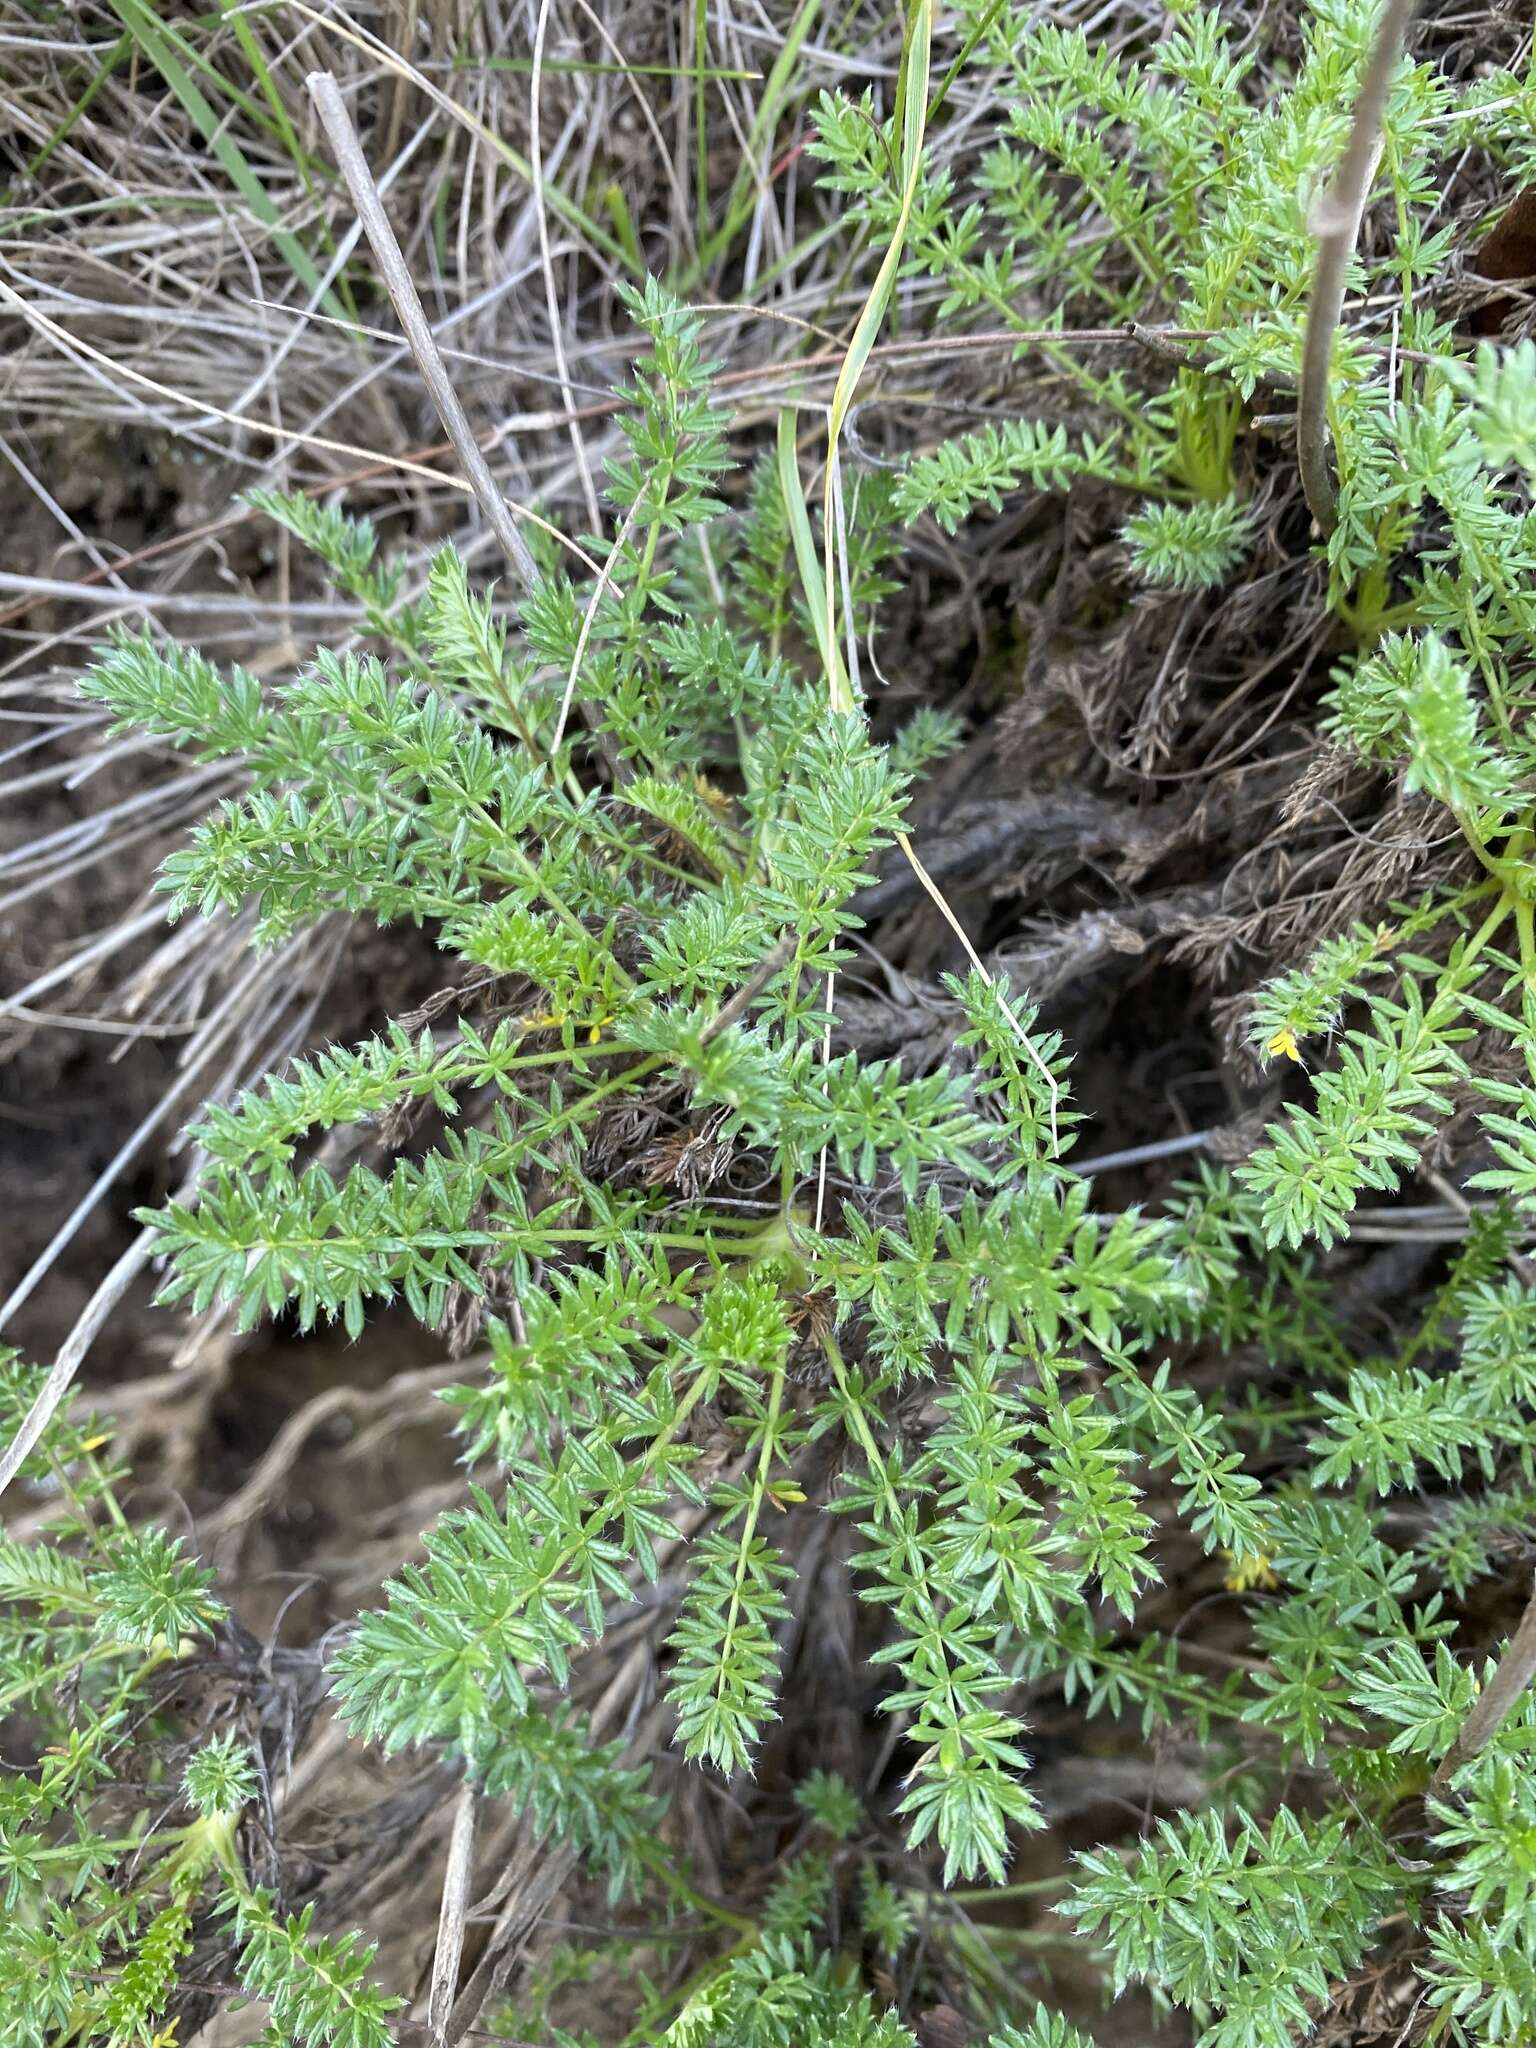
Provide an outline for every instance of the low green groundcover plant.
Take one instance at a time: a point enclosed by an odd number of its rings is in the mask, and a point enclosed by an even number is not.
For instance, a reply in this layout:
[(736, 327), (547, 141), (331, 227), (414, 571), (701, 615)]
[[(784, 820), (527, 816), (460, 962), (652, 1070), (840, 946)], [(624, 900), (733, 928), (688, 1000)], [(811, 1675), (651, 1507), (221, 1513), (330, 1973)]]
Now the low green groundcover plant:
[[(1042, 288), (1075, 320), (1154, 323), (1200, 338), (1106, 376), (1040, 343), (1091, 430), (1029, 419), (969, 435), (885, 473), (843, 462), (842, 517), (824, 528), (803, 495), (792, 411), (777, 450), (733, 482), (697, 318), (656, 284), (626, 302), (644, 344), (607, 490), (616, 536), (575, 575), (551, 551), (530, 590), (482, 594), (449, 547), (411, 598), (366, 523), (299, 498), (263, 500), (365, 611), (371, 651), (320, 652), (276, 690), (150, 634), (116, 638), (81, 687), (123, 724), (248, 775), (165, 866), (173, 914), (257, 910), (261, 945), (339, 912), (431, 930), (465, 993), (428, 1024), (301, 1059), (196, 1125), (206, 1165), (193, 1196), (152, 1213), (170, 1301), (363, 1328), (372, 1308), (399, 1302), (431, 1329), (473, 1310), (489, 1365), (446, 1399), (477, 1485), (330, 1656), (335, 1708), (360, 1741), (445, 1762), (650, 1911), (722, 1922), (681, 1990), (643, 1993), (633, 2040), (755, 2048), (896, 2048), (915, 2039), (859, 1957), (896, 1961), (929, 1909), (914, 1882), (1004, 1887), (1018, 1840), (1039, 1825), (1021, 1695), (1051, 1682), (1089, 1714), (1194, 1730), (1209, 1762), (1206, 1800), (1138, 1842), (1079, 1855), (1058, 1908), (1112, 1988), (1144, 1984), (1211, 2048), (1275, 2048), (1305, 2035), (1372, 1959), (1403, 1973), (1393, 2030), (1490, 2045), (1536, 2038), (1536, 1712), (1521, 1635), (1499, 1659), (1468, 1652), (1462, 1602), (1536, 1513), (1536, 1285), (1519, 1249), (1536, 1196), (1536, 745), (1531, 736), (1536, 350), (1462, 347), (1427, 287), (1446, 258), (1441, 168), (1470, 148), (1527, 173), (1536, 87), (1504, 73), (1459, 87), (1407, 55), (1390, 90), (1377, 178), (1387, 218), (1351, 288), (1396, 315), (1392, 349), (1341, 330), (1329, 390), (1338, 518), (1319, 554), (1346, 645), (1321, 712), (1327, 736), (1444, 807), (1446, 881), (1327, 942), (1253, 1001), (1252, 1047), (1294, 1079), (1294, 1100), (1241, 1165), (1203, 1168), (1154, 1210), (1105, 1213), (1074, 1166), (1070, 1059), (1020, 989), (974, 966), (949, 980), (952, 1053), (918, 1070), (836, 1048), (855, 898), (956, 727), (927, 711), (877, 742), (861, 658), (912, 521), (961, 522), (1019, 488), (1117, 493), (1133, 574), (1192, 591), (1241, 578), (1254, 524), (1248, 419), (1296, 384), (1312, 256), (1307, 205), (1345, 140), (1375, 16), (1355, 0), (1312, 5), (1285, 91), (1250, 92), (1243, 39), (1220, 14), (1180, 5), (1140, 58), (964, 0), (965, 61), (1000, 73), (1007, 112), (966, 193), (855, 101), (824, 100), (812, 145), (850, 226), (897, 256), (944, 326), (1029, 326)], [(361, 1937), (317, 1928), (252, 1872), (263, 1783), (238, 1731), (177, 1749), (172, 1674), (226, 1625), (209, 1574), (171, 1537), (126, 1523), (93, 1425), (60, 1414), (26, 1467), (70, 1506), (45, 1545), (0, 1544), (4, 1711), (31, 1734), (0, 1782), (0, 2043), (163, 2043), (193, 1946), (269, 2011), (265, 2042), (378, 2048), (398, 2026)], [(802, 1847), (750, 1918), (710, 1907), (664, 1840), (644, 1764), (593, 1741), (560, 1703), (571, 1674), (659, 1569), (683, 1575), (662, 1664), (672, 1743), (704, 1771), (747, 1773), (777, 1702), (780, 1627), (798, 1532), (819, 1515), (849, 1523), (854, 1583), (880, 1619), (880, 1706), (901, 1723), (900, 1853), (838, 1776), (804, 1783)], [(1347, 1239), (1360, 1196), (1395, 1191), (1440, 1126), (1475, 1105), (1485, 1200), (1423, 1309), (1370, 1353), (1350, 1348), (1317, 1255)], [(1184, 1535), (1246, 1599), (1247, 1654), (1219, 1670), (1136, 1618), (1164, 1570), (1142, 1478), (1171, 1478)], [(997, 2048), (1079, 2048), (960, 1912), (930, 1920)], [(327, 1170), (316, 1141), (385, 1118), (403, 1141), (392, 1166)], [(2, 1412), (18, 1424), (42, 1375), (11, 1358)]]

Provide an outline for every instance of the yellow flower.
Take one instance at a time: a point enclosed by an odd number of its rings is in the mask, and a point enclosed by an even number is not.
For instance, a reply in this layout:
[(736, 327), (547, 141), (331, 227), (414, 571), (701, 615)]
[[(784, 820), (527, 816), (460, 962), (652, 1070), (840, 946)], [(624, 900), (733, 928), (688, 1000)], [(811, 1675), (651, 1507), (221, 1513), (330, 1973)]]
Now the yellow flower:
[[(560, 1011), (538, 1011), (527, 1016), (521, 1021), (526, 1032), (562, 1029), (568, 1020), (567, 1013)], [(603, 1025), (612, 1021), (611, 1014), (604, 1012), (587, 1027), (587, 1042), (594, 1046), (600, 1042)]]
[(1282, 1056), (1294, 1063), (1303, 1064), (1295, 1033), (1288, 1025), (1276, 1031), (1266, 1042), (1265, 1051), (1270, 1058)]
[(1252, 1590), (1271, 1590), (1280, 1584), (1268, 1554), (1261, 1551), (1241, 1558), (1229, 1551), (1222, 1551), (1229, 1564), (1224, 1580), (1225, 1587), (1229, 1592), (1240, 1593)]

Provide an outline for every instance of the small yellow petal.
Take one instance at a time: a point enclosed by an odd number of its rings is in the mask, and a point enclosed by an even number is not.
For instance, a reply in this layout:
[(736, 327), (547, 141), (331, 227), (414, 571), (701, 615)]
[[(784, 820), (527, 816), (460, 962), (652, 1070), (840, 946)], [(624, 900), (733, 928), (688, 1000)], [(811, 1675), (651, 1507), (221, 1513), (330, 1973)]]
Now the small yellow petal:
[(1268, 1554), (1261, 1551), (1249, 1556), (1239, 1557), (1230, 1552), (1222, 1552), (1229, 1562), (1229, 1569), (1224, 1578), (1225, 1590), (1236, 1593), (1257, 1589), (1270, 1590), (1280, 1583)]
[(1291, 1028), (1287, 1026), (1276, 1031), (1266, 1042), (1265, 1052), (1270, 1057), (1282, 1056), (1294, 1063), (1303, 1063), (1295, 1034)]

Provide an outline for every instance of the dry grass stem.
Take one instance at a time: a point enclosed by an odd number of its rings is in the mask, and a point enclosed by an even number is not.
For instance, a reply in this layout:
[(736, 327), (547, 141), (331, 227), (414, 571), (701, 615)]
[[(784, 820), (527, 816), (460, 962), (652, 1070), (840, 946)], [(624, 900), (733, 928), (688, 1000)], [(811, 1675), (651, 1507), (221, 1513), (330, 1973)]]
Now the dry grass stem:
[(1309, 296), (1297, 405), (1298, 462), (1305, 498), (1320, 533), (1328, 537), (1337, 525), (1337, 489), (1328, 458), (1328, 418), (1333, 344), (1343, 307), (1348, 274), (1379, 153), (1382, 117), (1413, 7), (1413, 0), (1386, 0), (1354, 108), (1349, 139), (1327, 195), (1317, 208), (1314, 224), (1318, 247)]

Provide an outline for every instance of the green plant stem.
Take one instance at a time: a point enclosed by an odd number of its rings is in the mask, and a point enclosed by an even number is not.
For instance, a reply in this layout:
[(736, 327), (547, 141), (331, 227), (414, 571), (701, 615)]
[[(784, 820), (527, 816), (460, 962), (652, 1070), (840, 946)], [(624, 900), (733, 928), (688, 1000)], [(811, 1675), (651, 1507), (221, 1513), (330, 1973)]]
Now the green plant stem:
[(751, 1946), (759, 1936), (758, 1924), (748, 1917), (734, 1912), (701, 1893), (677, 1871), (659, 1847), (647, 1841), (637, 1844), (637, 1854), (644, 1865), (675, 1897), (718, 1926), (727, 1927), (743, 1936), (745, 1946)]
[[(963, 1907), (976, 1904), (992, 1906), (1016, 1900), (1059, 1892), (1071, 1884), (1070, 1875), (1062, 1874), (993, 1887), (948, 1888), (941, 1894), (944, 1905)], [(929, 1895), (915, 1890), (907, 1895), (915, 1903), (926, 1903)]]

